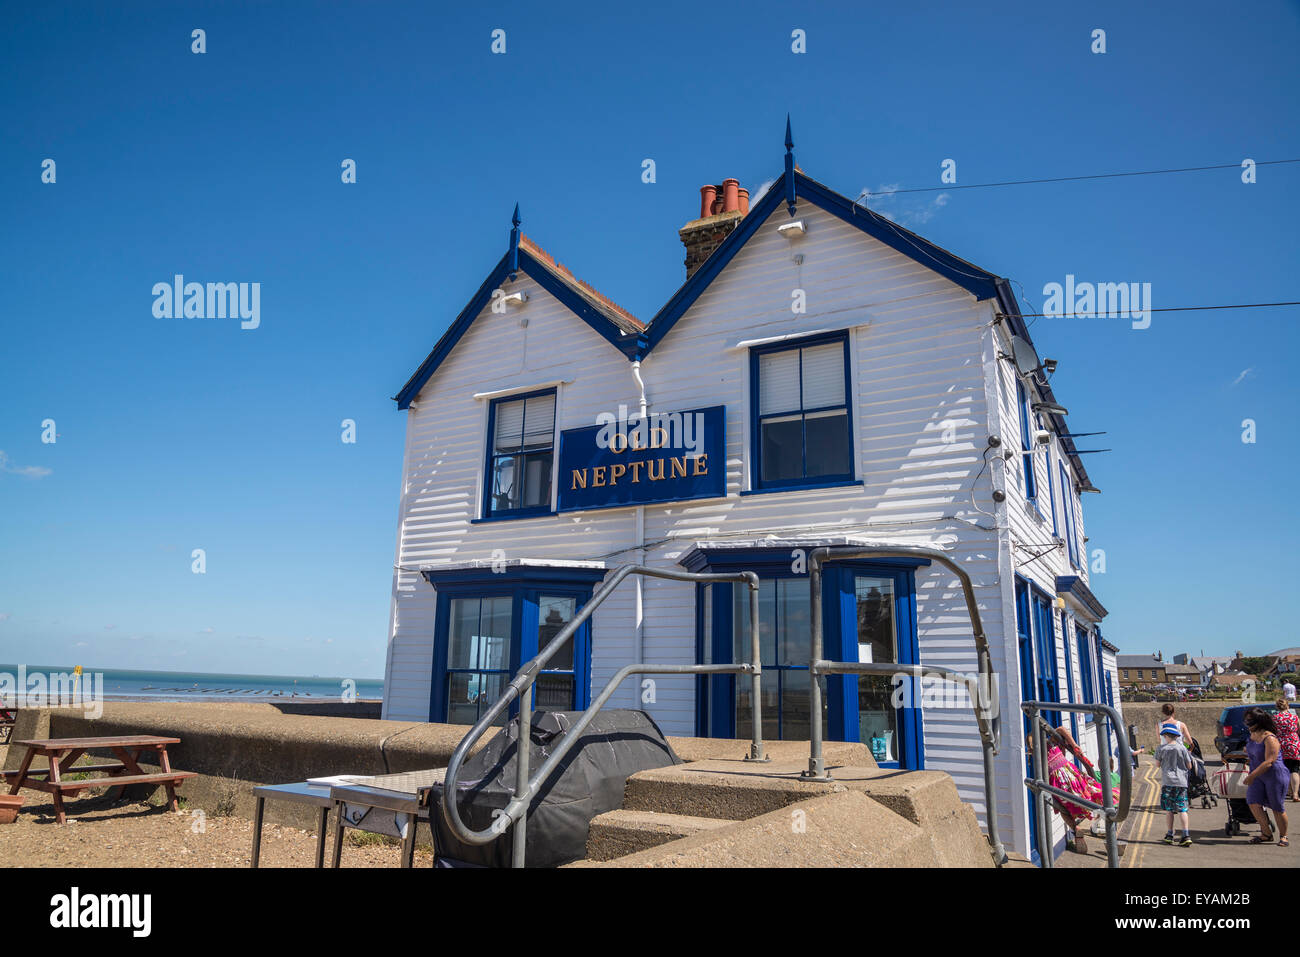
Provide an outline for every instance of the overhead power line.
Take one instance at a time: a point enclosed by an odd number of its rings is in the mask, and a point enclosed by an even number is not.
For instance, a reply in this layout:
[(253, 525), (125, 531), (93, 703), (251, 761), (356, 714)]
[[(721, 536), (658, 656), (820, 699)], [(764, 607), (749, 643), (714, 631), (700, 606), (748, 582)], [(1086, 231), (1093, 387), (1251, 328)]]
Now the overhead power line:
[[(954, 184), (936, 187), (891, 189), (878, 192), (866, 191), (865, 195), (880, 197), (903, 193), (940, 192), (968, 189), (1103, 179), (1229, 169), (1241, 169), (1241, 162), (1217, 165), (1182, 168), (1175, 168), (1085, 175), (959, 185)], [(1255, 166), (1265, 166), (1300, 163), (1299, 158), (1271, 161), (1256, 161)]]
[[(1140, 310), (1144, 313), (1219, 310), (1275, 307), (1300, 305), (1300, 301), (1285, 301), (1281, 302), (1255, 303), (1178, 307), (1169, 307)], [(1060, 314), (1056, 313), (1021, 313), (1021, 318), (1037, 318), (1041, 317), (1056, 318), (1105, 318), (1094, 313), (1083, 314), (1079, 313)]]

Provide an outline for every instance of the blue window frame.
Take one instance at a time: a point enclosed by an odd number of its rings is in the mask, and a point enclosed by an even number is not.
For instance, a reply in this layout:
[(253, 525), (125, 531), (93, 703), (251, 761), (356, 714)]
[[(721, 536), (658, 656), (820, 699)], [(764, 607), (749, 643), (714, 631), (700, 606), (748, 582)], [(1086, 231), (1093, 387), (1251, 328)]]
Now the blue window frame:
[(836, 333), (750, 349), (751, 429), (754, 468), (750, 483), (753, 490), (811, 487), (850, 483), (854, 477), (848, 333)]
[[(1073, 655), (1071, 653), (1070, 631), (1068, 613), (1063, 610), (1060, 615), (1060, 623), (1062, 642), (1065, 653), (1065, 664), (1067, 687), (1067, 701), (1071, 703), (1080, 703), (1075, 692)], [(1078, 736), (1078, 716), (1076, 712), (1070, 712), (1069, 717), (1072, 736), (1077, 740)]]
[(1023, 489), (1026, 499), (1037, 506), (1037, 478), (1035, 474), (1032, 439), (1030, 432), (1030, 416), (1027, 395), (1023, 383), (1018, 381), (1017, 390), (1022, 448)]
[[(1076, 644), (1078, 655), (1081, 683), (1081, 703), (1096, 703), (1095, 690), (1095, 684), (1089, 636), (1085, 629), (1076, 625)], [(1096, 718), (1091, 714), (1085, 714), (1085, 723), (1091, 723)]]
[(1053, 479), (1053, 471), (1051, 467), (1053, 460), (1050, 445), (1045, 453), (1047, 464), (1047, 483), (1049, 494), (1049, 505), (1051, 513), (1052, 529), (1053, 536), (1059, 535), (1058, 527), (1055, 486)]
[[(1016, 605), (1017, 629), (1020, 651), (1023, 700), (1036, 700), (1050, 702), (1061, 702), (1051, 601), (1043, 591), (1025, 579), (1017, 575), (1016, 584)], [(1055, 727), (1061, 724), (1061, 711), (1043, 712), (1043, 716)]]
[[(689, 570), (729, 571), (752, 570), (760, 575), (760, 639), (764, 670), (763, 722), (765, 739), (807, 738), (809, 731), (807, 665), (810, 639), (808, 578), (792, 570), (789, 550), (722, 550), (702, 554)], [(823, 574), (823, 627), (825, 654), (831, 660), (918, 662), (914, 569), (927, 563), (911, 561), (831, 563)], [(827, 676), (823, 723), (826, 739), (869, 743), (882, 767), (924, 768), (920, 707), (914, 697), (895, 710), (890, 699), (893, 688), (887, 677)], [(706, 664), (749, 658), (748, 595), (744, 586), (717, 583), (697, 586), (697, 661)], [(708, 737), (743, 738), (749, 735), (749, 683), (730, 674), (697, 677), (697, 734)]]
[[(1034, 615), (1035, 645), (1037, 656), (1037, 672), (1040, 700), (1057, 702), (1061, 701), (1053, 617), (1050, 599), (1038, 589), (1031, 587)], [(1060, 711), (1047, 712), (1047, 717), (1054, 727), (1060, 726), (1062, 716)]]
[(556, 390), (550, 389), (508, 396), (492, 400), (489, 412), (487, 435), (483, 518), (520, 517), (550, 513), (552, 509), (552, 481), (554, 453)]
[(1078, 545), (1075, 535), (1075, 525), (1074, 521), (1072, 487), (1064, 461), (1058, 463), (1059, 471), (1060, 485), (1062, 492), (1062, 508), (1064, 515), (1065, 536), (1070, 563), (1073, 568), (1079, 569), (1079, 556)]
[[(429, 721), (457, 724), (473, 724), (500, 695), (523, 663), (533, 658), (589, 600), (593, 585), (605, 575), (604, 569), (540, 568), (512, 566), (497, 575), (484, 568), (424, 572), (425, 578), (437, 589), (437, 598)], [(548, 663), (535, 684), (534, 706), (539, 710), (581, 710), (590, 703), (591, 632), (588, 621)]]

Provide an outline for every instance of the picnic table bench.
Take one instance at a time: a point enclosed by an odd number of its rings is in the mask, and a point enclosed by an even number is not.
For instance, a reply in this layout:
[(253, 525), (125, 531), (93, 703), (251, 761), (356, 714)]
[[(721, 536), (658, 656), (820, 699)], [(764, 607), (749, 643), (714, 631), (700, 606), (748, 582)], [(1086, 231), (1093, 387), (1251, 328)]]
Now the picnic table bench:
[[(13, 742), (11, 746), (27, 748), (18, 771), (2, 772), (12, 794), (17, 794), (24, 787), (52, 794), (58, 824), (67, 823), (62, 796), (98, 787), (111, 786), (118, 798), (128, 784), (161, 784), (166, 787), (170, 809), (177, 810), (176, 789), (185, 779), (196, 776), (195, 772), (172, 770), (168, 759), (167, 746), (181, 743), (179, 738), (148, 735), (116, 736), (43, 739)], [(110, 750), (120, 759), (115, 762), (75, 766), (76, 761), (90, 750)], [(141, 755), (152, 751), (161, 770), (157, 772), (146, 772), (139, 765)], [(65, 780), (64, 775), (107, 771), (108, 777)], [(33, 759), (41, 755), (50, 759), (48, 768), (31, 768)]]

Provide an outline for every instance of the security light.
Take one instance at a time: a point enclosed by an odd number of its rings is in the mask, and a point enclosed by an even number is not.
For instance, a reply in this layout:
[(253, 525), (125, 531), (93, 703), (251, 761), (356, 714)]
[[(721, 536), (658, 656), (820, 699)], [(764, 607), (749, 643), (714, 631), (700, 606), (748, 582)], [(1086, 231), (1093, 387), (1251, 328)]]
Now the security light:
[(806, 227), (804, 221), (800, 220), (796, 220), (791, 222), (779, 225), (777, 228), (779, 234), (790, 240), (798, 239), (804, 236), (806, 232)]
[(1047, 358), (1043, 359), (1042, 367), (1045, 372), (1049, 375), (1053, 374), (1056, 370), (1058, 364), (1058, 360)]
[(1040, 401), (1032, 403), (1031, 407), (1034, 412), (1043, 412), (1062, 416), (1069, 415), (1068, 410), (1064, 407), (1052, 402)]

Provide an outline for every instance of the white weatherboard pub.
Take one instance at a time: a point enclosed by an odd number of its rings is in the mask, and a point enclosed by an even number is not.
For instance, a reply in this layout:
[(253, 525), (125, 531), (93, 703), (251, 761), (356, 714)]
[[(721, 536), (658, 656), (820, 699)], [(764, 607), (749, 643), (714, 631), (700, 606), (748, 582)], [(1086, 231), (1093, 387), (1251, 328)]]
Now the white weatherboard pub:
[[(1002, 738), (996, 774), (999, 825), (1009, 850), (1031, 853), (1021, 700), (1117, 702), (1114, 651), (1098, 627), (1107, 612), (1091, 591), (1080, 492), (1094, 490), (1045, 376), (1013, 361), (1030, 339), (1009, 284), (820, 184), (795, 167), (788, 135), (785, 172), (753, 205), (735, 179), (701, 189), (700, 216), (681, 229), (689, 277), (655, 317), (642, 322), (578, 279), (514, 227), (508, 250), (396, 398), (408, 420), (384, 701), (385, 718), (471, 725), (516, 671), (587, 601), (608, 570), (629, 563), (695, 571), (759, 573), (765, 734), (771, 740), (809, 737), (809, 583), (798, 556), (815, 545), (882, 542), (940, 547), (971, 576), (998, 675)], [(617, 669), (629, 663), (686, 664), (734, 661), (749, 649), (745, 587), (632, 577), (622, 582), (538, 685), (536, 708), (583, 709)], [(827, 565), (823, 594), (826, 657), (837, 660), (914, 663), (977, 671), (971, 625), (956, 578), (928, 562), (894, 560)], [(822, 718), (827, 739), (868, 742), (882, 764), (946, 771), (983, 820), (985, 809), (979, 734), (969, 705), (931, 707), (916, 697), (894, 708), (889, 678), (829, 676)], [(623, 684), (612, 705), (647, 710), (669, 735), (746, 738), (750, 732), (748, 678), (684, 675)], [(1094, 756), (1097, 738), (1091, 718), (1060, 716)]]

